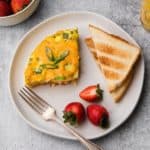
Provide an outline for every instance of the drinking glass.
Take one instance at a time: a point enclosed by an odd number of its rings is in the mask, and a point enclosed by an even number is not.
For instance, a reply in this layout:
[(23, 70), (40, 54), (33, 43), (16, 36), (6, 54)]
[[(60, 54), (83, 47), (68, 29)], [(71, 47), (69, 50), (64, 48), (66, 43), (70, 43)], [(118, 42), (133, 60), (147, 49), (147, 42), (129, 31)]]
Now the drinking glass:
[(144, 28), (145, 28), (145, 29), (150, 31), (150, 0), (142, 0), (141, 5), (141, 7), (140, 18)]

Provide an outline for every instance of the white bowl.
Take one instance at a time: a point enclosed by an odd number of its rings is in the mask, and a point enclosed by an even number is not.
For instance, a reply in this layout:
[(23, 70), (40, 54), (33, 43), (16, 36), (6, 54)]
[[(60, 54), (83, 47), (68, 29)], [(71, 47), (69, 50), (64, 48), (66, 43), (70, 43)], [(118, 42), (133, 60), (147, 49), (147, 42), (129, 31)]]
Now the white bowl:
[(32, 15), (33, 13), (36, 9), (39, 4), (40, 0), (32, 0), (31, 2), (26, 8), (19, 12), (15, 14), (8, 16), (0, 17), (0, 26), (9, 26), (18, 24), (22, 22)]

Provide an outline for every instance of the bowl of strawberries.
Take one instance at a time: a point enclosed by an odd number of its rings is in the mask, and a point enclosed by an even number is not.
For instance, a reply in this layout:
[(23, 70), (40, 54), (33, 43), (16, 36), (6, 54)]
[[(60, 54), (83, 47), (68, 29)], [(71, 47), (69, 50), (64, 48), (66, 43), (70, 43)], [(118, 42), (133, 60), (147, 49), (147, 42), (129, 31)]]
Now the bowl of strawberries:
[(36, 9), (40, 1), (41, 0), (0, 0), (0, 26), (9, 26), (18, 24), (22, 22), (28, 18), (30, 16), (31, 16)]

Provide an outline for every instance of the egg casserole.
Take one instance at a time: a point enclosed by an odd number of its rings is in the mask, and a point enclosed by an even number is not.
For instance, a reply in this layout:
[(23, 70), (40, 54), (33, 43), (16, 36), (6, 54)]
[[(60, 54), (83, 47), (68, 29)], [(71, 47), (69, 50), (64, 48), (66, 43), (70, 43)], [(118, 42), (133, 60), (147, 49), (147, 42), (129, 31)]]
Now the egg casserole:
[(77, 80), (79, 76), (79, 46), (78, 41), (79, 37), (78, 30), (76, 29), (66, 29), (68, 30), (63, 30), (59, 31), (54, 34), (47, 37), (36, 47), (29, 58), (26, 69), (24, 74), (25, 80), (25, 85), (31, 87), (42, 84), (50, 83), (51, 84), (66, 84)]

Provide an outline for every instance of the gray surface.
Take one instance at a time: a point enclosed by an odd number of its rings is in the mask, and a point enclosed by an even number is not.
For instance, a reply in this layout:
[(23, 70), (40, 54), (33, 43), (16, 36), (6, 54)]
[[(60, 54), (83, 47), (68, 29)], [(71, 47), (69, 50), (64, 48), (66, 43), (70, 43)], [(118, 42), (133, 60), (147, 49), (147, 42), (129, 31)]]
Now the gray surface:
[(129, 34), (135, 38), (138, 43), (142, 46), (144, 52), (146, 67), (145, 82), (142, 95), (139, 103), (133, 115), (129, 118), (127, 122), (120, 127), (109, 135), (95, 141), (97, 144), (101, 144), (105, 150), (150, 150), (150, 141), (149, 143), (150, 135), (150, 92), (150, 65), (149, 67), (150, 59), (150, 40), (150, 33), (146, 32), (141, 26), (139, 19), (139, 8), (140, 0), (68, 0), (41, 0), (41, 3), (39, 7), (37, 12), (29, 19), (25, 22), (19, 25), (12, 27), (0, 27), (0, 61), (1, 59), (0, 68), (0, 150), (82, 150), (83, 148), (78, 142), (70, 141), (52, 137), (41, 133), (29, 127), (18, 115), (11, 103), (8, 90), (8, 72), (11, 59), (15, 51), (15, 47), (18, 41), (27, 31), (40, 22), (45, 19), (56, 14), (63, 12), (75, 10), (87, 10), (99, 13), (111, 19), (117, 23), (126, 30)]

